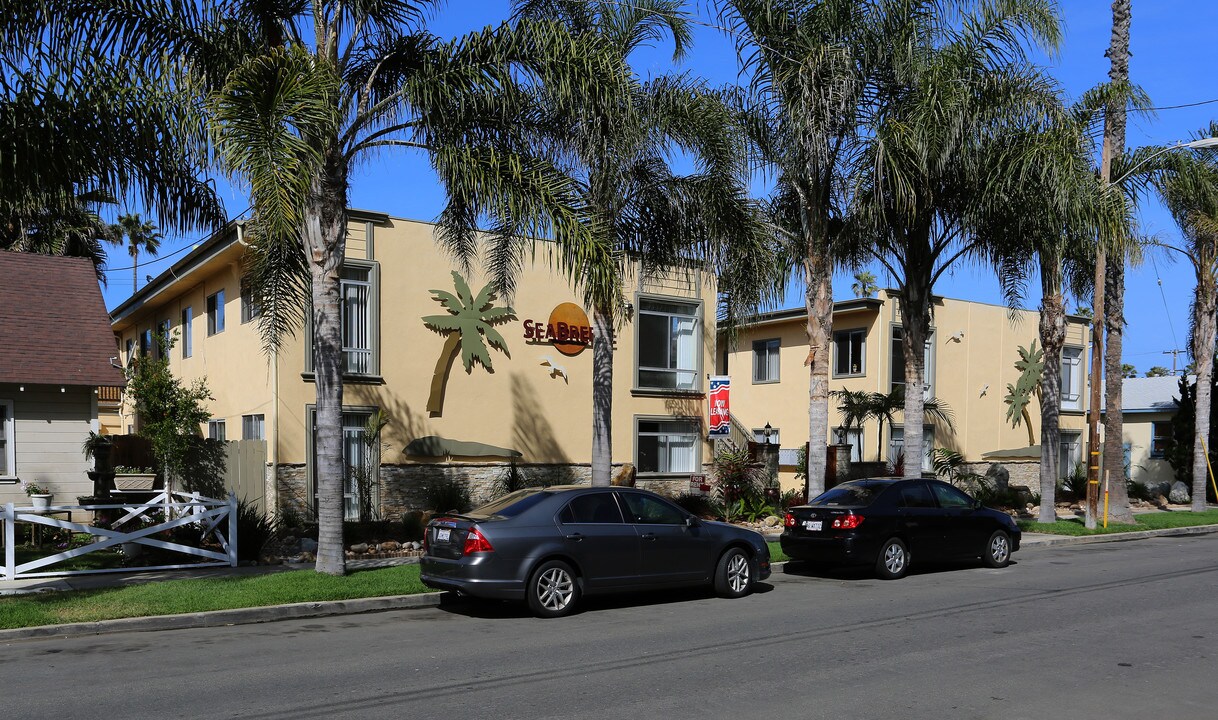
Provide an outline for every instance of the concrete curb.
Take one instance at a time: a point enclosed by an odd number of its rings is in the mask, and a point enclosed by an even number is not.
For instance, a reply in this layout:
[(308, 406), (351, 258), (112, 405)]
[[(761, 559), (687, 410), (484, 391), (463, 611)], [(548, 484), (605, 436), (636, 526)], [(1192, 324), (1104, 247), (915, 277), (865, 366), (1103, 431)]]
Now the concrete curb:
[(1218, 532), (1218, 525), (1201, 525), (1176, 528), (1170, 528), (1089, 536), (1060, 536), (1037, 534), (1041, 537), (1028, 538), (1026, 532), (1021, 543), (1021, 548), (1028, 547), (1035, 547), (1118, 542), (1157, 537), (1174, 536), (1187, 536), (1209, 534)]
[(127, 618), (89, 622), (0, 630), (0, 642), (35, 638), (72, 637), (120, 632), (136, 632), (213, 627), (270, 622), (289, 619), (310, 618), (440, 606), (446, 593), (430, 592), (421, 594), (354, 599), (338, 601), (312, 602), (161, 616)]

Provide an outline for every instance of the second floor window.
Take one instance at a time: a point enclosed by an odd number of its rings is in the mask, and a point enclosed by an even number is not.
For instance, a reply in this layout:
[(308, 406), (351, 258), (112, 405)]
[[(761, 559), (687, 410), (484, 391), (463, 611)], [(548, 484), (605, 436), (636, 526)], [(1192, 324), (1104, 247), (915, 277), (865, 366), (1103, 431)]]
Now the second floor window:
[(638, 369), (637, 384), (639, 388), (658, 389), (697, 390), (699, 339), (698, 308), (696, 304), (664, 299), (642, 298), (639, 302), (637, 331), (638, 343)]
[(183, 358), (188, 358), (192, 356), (193, 350), (192, 324), (193, 318), (193, 307), (187, 306), (182, 310), (181, 319), (181, 350)]
[(165, 356), (168, 352), (170, 338), (171, 326), (170, 320), (166, 319), (159, 322), (157, 326), (157, 335), (155, 347), (155, 353), (158, 358)]
[(753, 369), (753, 383), (777, 382), (779, 378), (779, 361), (780, 339), (775, 339), (753, 341), (753, 352), (754, 356)]
[(213, 419), (208, 422), (208, 438), (213, 440), (222, 441), (226, 441), (226, 421), (222, 419)]
[(1061, 353), (1061, 405), (1062, 409), (1082, 410), (1083, 371), (1082, 362), (1083, 349), (1079, 347), (1063, 347)]
[(223, 332), (225, 327), (224, 309), (225, 301), (225, 294), (223, 288), (212, 295), (207, 297), (206, 305), (207, 319), (207, 334), (210, 336)]
[[(905, 387), (906, 382), (905, 377), (906, 367), (903, 338), (903, 329), (899, 326), (893, 326), (892, 331), (890, 372), (890, 391)], [(933, 360), (933, 329), (926, 341), (924, 352), (923, 379), (923, 396), (927, 400), (934, 395), (933, 386), (934, 371)]]
[(866, 330), (862, 329), (834, 331), (834, 350), (835, 356), (833, 373), (835, 377), (862, 375), (865, 373), (864, 357)]
[(372, 358), (370, 311), (370, 288), (369, 269), (357, 267), (345, 267), (342, 272), (341, 285), (342, 311), (342, 341), (345, 365), (345, 371), (349, 373), (364, 374), (371, 372)]
[(151, 355), (153, 344), (153, 331), (149, 329), (142, 332), (139, 337), (140, 345), (139, 349), (141, 357), (151, 357)]
[(241, 283), (241, 322), (244, 324), (260, 316), (260, 309), (256, 301), (254, 292), (251, 283), (244, 277)]
[(249, 440), (265, 440), (265, 423), (263, 414), (242, 415), (242, 439)]

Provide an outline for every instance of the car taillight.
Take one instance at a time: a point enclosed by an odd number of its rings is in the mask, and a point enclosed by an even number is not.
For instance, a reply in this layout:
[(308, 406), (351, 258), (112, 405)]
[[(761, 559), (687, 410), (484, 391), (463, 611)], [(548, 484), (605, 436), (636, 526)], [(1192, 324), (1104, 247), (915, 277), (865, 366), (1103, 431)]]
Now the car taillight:
[(422, 547), (424, 554), (427, 554), (429, 549), (429, 537), (431, 533), (431, 528), (425, 528), (425, 529), (422, 541)]
[(477, 552), (493, 552), (493, 547), (485, 537), (480, 532), (476, 526), (470, 528), (466, 538), (463, 550), (463, 555), (466, 555)]
[(796, 524), (796, 520), (793, 514), (788, 512), (784, 517), (784, 527), (794, 527)]
[(832, 528), (837, 529), (854, 529), (860, 526), (865, 518), (862, 515), (850, 514), (833, 519)]

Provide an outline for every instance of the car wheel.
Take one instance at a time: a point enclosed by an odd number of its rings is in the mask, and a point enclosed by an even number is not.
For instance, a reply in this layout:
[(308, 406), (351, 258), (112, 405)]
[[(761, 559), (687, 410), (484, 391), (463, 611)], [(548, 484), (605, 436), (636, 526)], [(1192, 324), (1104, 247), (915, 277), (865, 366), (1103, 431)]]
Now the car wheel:
[(552, 560), (541, 564), (533, 573), (529, 581), (527, 592), (527, 601), (532, 612), (538, 617), (551, 618), (565, 616), (573, 611), (579, 598), (579, 588), (572, 568), (564, 561)]
[(1009, 564), (1011, 556), (1011, 549), (1010, 536), (1005, 532), (1000, 530), (994, 532), (990, 537), (983, 551), (982, 558), (985, 565), (992, 568), (1003, 568)]
[(752, 564), (747, 554), (739, 548), (729, 548), (721, 557), (718, 563), (715, 575), (714, 586), (716, 593), (722, 597), (731, 598), (738, 598), (747, 595), (752, 589), (753, 581)]
[(891, 580), (903, 578), (908, 572), (910, 561), (909, 551), (903, 541), (894, 537), (886, 541), (882, 546), (876, 561), (876, 573), (882, 579)]

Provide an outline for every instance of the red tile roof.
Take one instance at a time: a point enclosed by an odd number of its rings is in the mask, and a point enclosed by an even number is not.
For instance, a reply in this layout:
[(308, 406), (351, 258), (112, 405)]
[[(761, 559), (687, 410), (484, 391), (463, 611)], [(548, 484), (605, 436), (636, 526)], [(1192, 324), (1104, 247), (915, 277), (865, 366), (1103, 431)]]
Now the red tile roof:
[(101, 386), (123, 385), (123, 373), (110, 365), (110, 358), (119, 354), (92, 263), (88, 259), (45, 256), (36, 254), (0, 251), (0, 382), (16, 383)]

